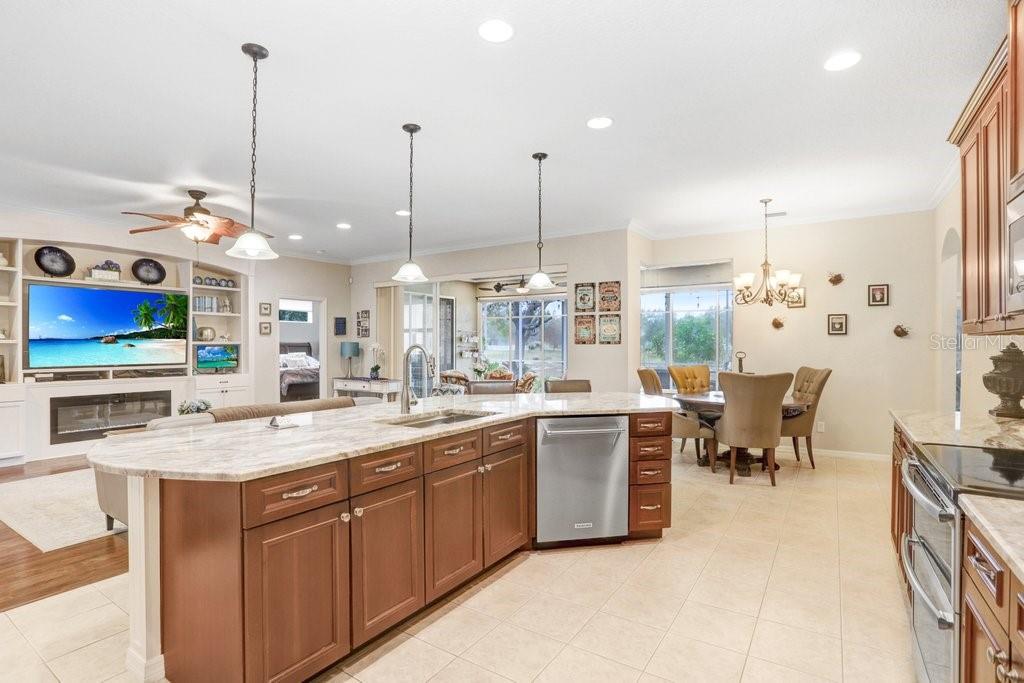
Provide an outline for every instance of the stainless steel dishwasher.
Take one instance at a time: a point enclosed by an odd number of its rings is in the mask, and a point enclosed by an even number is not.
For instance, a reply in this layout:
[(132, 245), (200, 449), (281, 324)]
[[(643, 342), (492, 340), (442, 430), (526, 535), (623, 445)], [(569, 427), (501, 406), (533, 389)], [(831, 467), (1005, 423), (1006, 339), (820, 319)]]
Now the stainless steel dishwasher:
[(628, 418), (624, 416), (583, 416), (537, 419), (537, 543), (624, 536), (628, 534), (629, 460)]

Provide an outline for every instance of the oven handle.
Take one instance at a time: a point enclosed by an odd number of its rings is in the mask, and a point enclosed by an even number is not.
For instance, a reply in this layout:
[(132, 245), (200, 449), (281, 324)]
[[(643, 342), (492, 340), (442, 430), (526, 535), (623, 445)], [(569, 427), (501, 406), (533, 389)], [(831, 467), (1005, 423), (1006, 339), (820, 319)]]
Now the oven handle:
[(901, 466), (901, 478), (904, 486), (910, 494), (930, 515), (934, 517), (940, 522), (946, 523), (951, 522), (955, 519), (955, 515), (954, 511), (943, 507), (931, 499), (910, 477), (909, 469), (911, 466), (911, 458), (904, 457)]
[[(914, 593), (936, 620), (939, 630), (948, 630), (954, 627), (954, 617), (952, 613), (939, 610), (929, 598), (910, 564), (911, 544), (919, 544), (920, 541), (911, 539), (905, 532), (901, 537), (901, 561), (906, 578)], [(923, 552), (929, 562), (928, 553)]]

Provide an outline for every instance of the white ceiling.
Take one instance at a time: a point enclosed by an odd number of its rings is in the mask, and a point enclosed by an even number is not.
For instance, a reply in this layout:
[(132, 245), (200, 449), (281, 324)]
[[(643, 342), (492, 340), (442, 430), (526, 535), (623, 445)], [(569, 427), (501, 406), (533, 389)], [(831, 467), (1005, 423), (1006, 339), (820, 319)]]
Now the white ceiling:
[[(261, 42), (272, 54), (261, 66), (257, 225), (278, 235), (277, 249), (349, 263), (404, 251), (406, 221), (393, 213), (407, 202), (407, 120), (424, 125), (417, 139), (416, 247), (426, 252), (535, 238), (535, 151), (545, 150), (546, 234), (568, 234), (636, 226), (656, 237), (758, 227), (761, 196), (774, 196), (792, 223), (930, 208), (954, 158), (946, 135), (1005, 31), (1005, 3), (997, 0), (428, 0), (244, 1), (34, 0), (0, 3), (0, 203), (74, 214), (123, 234), (136, 222), (117, 213), (123, 209), (170, 212), (185, 206), (184, 188), (208, 189), (213, 210), (247, 221), (250, 66), (238, 48), (245, 41)], [(479, 22), (497, 16), (513, 24), (517, 34), (508, 44), (487, 44), (475, 33)], [(864, 61), (847, 72), (827, 73), (821, 63), (840, 47), (862, 51)], [(612, 115), (616, 125), (601, 132), (584, 127), (595, 115)], [(355, 226), (345, 233), (333, 227), (342, 220)], [(295, 232), (306, 236), (300, 243), (282, 239)]]

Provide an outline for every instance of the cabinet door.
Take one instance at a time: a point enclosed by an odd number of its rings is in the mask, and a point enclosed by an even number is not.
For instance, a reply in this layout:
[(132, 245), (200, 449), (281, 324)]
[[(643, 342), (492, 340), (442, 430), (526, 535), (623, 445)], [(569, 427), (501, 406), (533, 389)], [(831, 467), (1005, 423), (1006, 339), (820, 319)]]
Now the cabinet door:
[(424, 478), (425, 498), (425, 569), (426, 601), (431, 602), (483, 570), (483, 467), (479, 459), (457, 466), (429, 474)]
[(301, 681), (350, 652), (349, 579), (349, 543), (348, 502), (331, 505), (244, 531), (245, 655), (247, 681)]
[(483, 492), (483, 543), (485, 566), (490, 566), (527, 543), (529, 537), (527, 508), (528, 494), (528, 475), (527, 450), (525, 445), (484, 457)]
[(960, 682), (965, 683), (994, 683), (998, 681), (996, 669), (999, 664), (1009, 660), (1009, 642), (1005, 631), (978, 592), (971, 579), (965, 573), (962, 578), (961, 617), (961, 671)]
[(1004, 116), (1004, 78), (998, 82), (980, 114), (980, 140), (982, 155), (980, 245), (984, 266), (982, 277), (982, 331), (986, 333), (1002, 332), (1004, 327), (1002, 316), (1004, 309), (1004, 276), (1003, 256), (1006, 208), (1005, 191), (1007, 167)]
[(1008, 59), (1009, 71), (1009, 93), (1010, 103), (1008, 110), (1011, 114), (1009, 125), (1009, 178), (1014, 181), (1024, 170), (1024, 3), (1020, 0), (1011, 0), (1009, 13), (1010, 17), (1008, 38), (1009, 44), (1009, 55)]
[(976, 124), (967, 134), (961, 146), (962, 242), (963, 266), (962, 270), (963, 282), (963, 333), (980, 333), (982, 263), (983, 254), (980, 237), (980, 207), (981, 183), (979, 130)]
[(424, 558), (423, 479), (417, 479), (390, 486), (352, 499), (352, 604), (353, 646), (361, 645), (424, 606)]
[(204, 389), (196, 392), (196, 399), (200, 400), (204, 399), (209, 402), (213, 409), (225, 407), (224, 403), (222, 390), (218, 389)]

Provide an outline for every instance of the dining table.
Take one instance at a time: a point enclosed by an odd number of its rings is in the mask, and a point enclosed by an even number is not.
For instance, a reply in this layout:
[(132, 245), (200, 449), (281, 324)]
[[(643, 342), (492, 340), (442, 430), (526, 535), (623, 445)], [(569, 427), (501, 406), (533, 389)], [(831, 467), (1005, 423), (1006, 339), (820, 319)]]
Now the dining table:
[[(683, 409), (698, 413), (702, 421), (712, 423), (718, 419), (724, 411), (726, 402), (724, 391), (708, 391), (706, 392), (684, 394), (678, 393), (671, 396)], [(784, 419), (794, 417), (806, 411), (811, 405), (810, 401), (800, 399), (788, 394), (783, 400), (781, 408)], [(736, 473), (740, 476), (751, 476), (751, 462), (761, 462), (763, 457), (751, 454), (748, 448), (737, 448)], [(718, 462), (723, 462), (728, 470), (731, 451), (727, 449), (716, 454)], [(698, 457), (698, 466), (708, 466), (709, 462), (706, 456), (702, 455)], [(776, 461), (776, 471), (781, 467)]]

